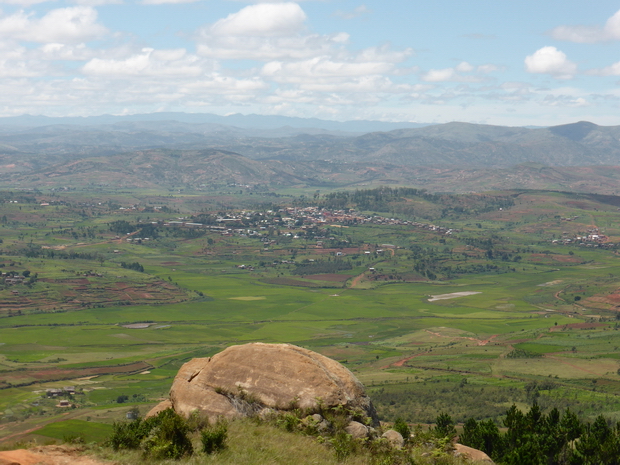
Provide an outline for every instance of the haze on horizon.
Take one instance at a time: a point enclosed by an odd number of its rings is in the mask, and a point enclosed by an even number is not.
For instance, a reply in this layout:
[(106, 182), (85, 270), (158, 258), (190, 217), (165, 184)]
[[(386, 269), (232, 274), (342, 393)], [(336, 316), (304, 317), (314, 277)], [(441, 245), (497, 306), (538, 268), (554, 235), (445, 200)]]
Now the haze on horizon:
[(119, 115), (168, 111), (195, 113), (280, 115), (343, 121), (352, 120), (413, 121), (432, 124), (453, 121), (515, 126), (550, 126), (585, 120), (601, 125), (620, 125), (620, 57), (617, 53), (620, 36), (620, 12), (618, 3), (605, 0), (594, 3), (580, 1), (512, 2), (442, 0), (435, 2), (329, 0), (284, 1), (148, 0), (0, 0), (0, 116), (32, 115), (63, 116)]

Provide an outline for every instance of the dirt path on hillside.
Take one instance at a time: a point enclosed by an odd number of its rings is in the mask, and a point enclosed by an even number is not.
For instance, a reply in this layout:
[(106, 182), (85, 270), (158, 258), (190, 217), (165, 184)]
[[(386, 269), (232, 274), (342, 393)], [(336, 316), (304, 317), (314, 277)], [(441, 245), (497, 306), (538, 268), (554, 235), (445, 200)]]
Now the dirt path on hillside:
[(27, 450), (21, 449), (0, 452), (0, 464), (39, 465), (104, 465), (113, 463), (114, 462), (101, 461), (87, 455), (83, 455), (86, 449), (84, 447), (64, 445), (55, 445), (51, 446), (42, 446)]
[[(424, 330), (430, 334), (438, 337), (442, 337), (454, 339), (461, 339), (470, 340), (476, 342), (478, 346), (484, 346), (491, 342), (494, 339), (500, 335), (492, 335), (487, 339), (483, 340), (471, 337), (466, 337), (446, 336), (439, 333), (428, 330)], [(386, 369), (392, 367), (401, 367), (408, 361), (415, 358), (420, 356), (429, 354), (431, 352), (423, 352), (410, 356), (406, 357), (388, 365), (380, 367), (380, 369)]]
[(475, 342), (480, 346), (485, 346), (495, 338), (499, 336), (500, 335), (493, 335), (487, 339), (485, 340), (478, 339), (473, 337), (464, 337), (450, 336), (442, 335), (439, 333), (434, 332), (429, 330), (425, 330), (426, 332), (435, 336), (448, 338), (455, 339), (461, 339), (470, 340)]
[(429, 354), (429, 352), (422, 352), (424, 353), (419, 353), (402, 359), (395, 362), (391, 364), (380, 367), (380, 369), (386, 369), (392, 367), (401, 367), (408, 361), (417, 357)]
[(350, 288), (355, 288), (361, 281), (365, 275), (365, 273), (363, 273), (353, 278), (349, 287)]

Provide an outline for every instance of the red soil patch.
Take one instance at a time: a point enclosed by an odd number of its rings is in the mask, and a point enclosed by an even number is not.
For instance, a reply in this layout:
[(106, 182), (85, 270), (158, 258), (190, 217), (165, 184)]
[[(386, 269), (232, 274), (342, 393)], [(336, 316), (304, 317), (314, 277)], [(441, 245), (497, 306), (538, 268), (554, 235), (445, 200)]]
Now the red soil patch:
[[(499, 335), (494, 335), (488, 338), (489, 339), (482, 340), (470, 337), (461, 337), (445, 336), (438, 333), (427, 330), (425, 331), (437, 337), (447, 337), (453, 339), (463, 339), (475, 341), (480, 346), (485, 346), (495, 338)], [(427, 355), (433, 355), (428, 352), (423, 352), (399, 360), (389, 365), (383, 366), (379, 369), (386, 369), (392, 367), (400, 367), (404, 366), (406, 362), (420, 356)]]
[(0, 452), (0, 464), (40, 465), (64, 465), (68, 464), (79, 465), (103, 465), (111, 462), (103, 462), (83, 454), (84, 448), (63, 445), (61, 446), (42, 446), (29, 450), (21, 449)]
[(567, 263), (581, 263), (582, 261), (581, 259), (568, 255), (562, 255), (540, 254), (530, 254), (532, 261), (541, 261), (545, 258), (556, 262)]
[(381, 369), (385, 369), (391, 367), (401, 367), (408, 361), (417, 357), (430, 354), (428, 352), (424, 352), (422, 353), (416, 354), (412, 356), (402, 359), (390, 365), (385, 366), (381, 367)]
[(582, 260), (578, 258), (569, 255), (569, 256), (564, 255), (560, 255), (558, 256), (554, 256), (555, 261), (561, 262), (564, 263), (578, 263), (582, 262)]
[(85, 278), (77, 278), (75, 279), (61, 279), (54, 281), (56, 282), (66, 284), (86, 285), (91, 284), (89, 280)]
[(309, 275), (304, 277), (307, 279), (318, 280), (332, 282), (344, 282), (353, 277), (352, 275), (330, 274), (319, 274), (315, 275)]
[(587, 202), (579, 201), (566, 201), (565, 205), (584, 210), (588, 210), (592, 209), (592, 204)]
[(333, 254), (337, 252), (341, 252), (344, 254), (353, 254), (362, 252), (364, 250), (361, 248), (326, 248), (324, 249), (316, 249), (315, 248), (314, 253), (321, 254)]
[(451, 336), (443, 335), (439, 333), (430, 331), (431, 330), (424, 330), (428, 333), (438, 337), (444, 337), (454, 339), (461, 339), (470, 340), (475, 342), (480, 346), (484, 346), (486, 345), (495, 338), (499, 336), (497, 335), (493, 335), (487, 339), (483, 340), (471, 337), (465, 337)]
[(62, 369), (60, 368), (52, 369), (17, 371), (10, 373), (13, 384), (17, 383), (21, 380), (35, 379), (38, 381), (48, 381), (63, 380), (95, 375), (118, 373), (130, 373), (142, 371), (153, 368), (150, 364), (143, 362), (138, 362), (126, 365), (102, 367), (97, 367), (78, 369)]
[(320, 287), (320, 284), (315, 282), (311, 282), (293, 279), (291, 278), (278, 277), (274, 278), (270, 278), (264, 279), (261, 281), (269, 284), (284, 285), (289, 286), (312, 287)]

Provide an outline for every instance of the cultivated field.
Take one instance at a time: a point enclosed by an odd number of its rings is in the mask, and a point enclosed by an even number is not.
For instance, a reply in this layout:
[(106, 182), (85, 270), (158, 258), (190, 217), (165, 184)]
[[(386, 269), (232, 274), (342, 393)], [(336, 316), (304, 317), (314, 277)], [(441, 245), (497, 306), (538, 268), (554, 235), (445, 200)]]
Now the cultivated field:
[[(383, 419), (392, 420), (399, 416), (413, 422), (429, 422), (445, 410), (456, 419), (500, 417), (510, 405), (568, 406), (582, 416), (615, 415), (620, 406), (620, 255), (619, 198), (540, 191), (497, 193), (467, 197), (398, 195), (360, 207), (349, 199), (343, 209), (329, 204), (330, 198), (292, 197), (251, 196), (203, 197), (199, 193), (77, 192), (4, 192), (0, 198), (0, 271), (4, 272), (0, 293), (0, 436), (13, 441), (22, 432), (55, 438), (90, 421), (94, 438), (106, 429), (95, 425), (122, 417), (134, 405), (143, 412), (165, 395), (180, 365), (191, 358), (208, 356), (230, 345), (256, 341), (294, 343), (341, 361), (365, 383)], [(65, 426), (44, 426), (71, 417)], [(46, 390), (66, 389), (51, 398)], [(60, 399), (69, 401), (69, 407), (58, 407)]]

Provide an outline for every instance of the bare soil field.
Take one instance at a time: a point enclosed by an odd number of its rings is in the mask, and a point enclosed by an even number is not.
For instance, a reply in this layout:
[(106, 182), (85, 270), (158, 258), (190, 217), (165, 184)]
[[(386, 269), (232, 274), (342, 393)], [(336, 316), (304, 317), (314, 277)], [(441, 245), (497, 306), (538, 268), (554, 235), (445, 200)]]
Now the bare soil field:
[(83, 454), (84, 448), (74, 446), (62, 445), (60, 446), (54, 445), (42, 446), (27, 450), (25, 449), (20, 449), (8, 451), (0, 451), (0, 464), (37, 465), (103, 465), (111, 462), (103, 462)]
[(127, 281), (103, 282), (96, 279), (90, 280), (86, 278), (62, 279), (41, 278), (41, 282), (50, 284), (49, 288), (36, 292), (30, 292), (23, 286), (13, 286), (10, 290), (0, 291), (0, 299), (3, 303), (0, 313), (13, 313), (19, 311), (26, 312), (30, 309), (36, 308), (41, 311), (60, 310), (75, 310), (87, 307), (96, 306), (106, 307), (116, 305), (120, 302), (133, 305), (153, 303), (177, 303), (186, 297), (186, 292), (163, 280), (152, 280), (138, 283)]
[(261, 280), (263, 282), (269, 284), (283, 285), (290, 286), (315, 287), (320, 287), (320, 283), (304, 281), (291, 278), (283, 277), (276, 277), (274, 278), (269, 278)]
[(12, 372), (5, 377), (0, 385), (10, 382), (12, 385), (33, 382), (58, 381), (85, 377), (90, 376), (117, 373), (130, 373), (139, 372), (153, 368), (151, 365), (145, 362), (137, 362), (133, 364), (103, 367), (98, 367), (75, 369), (66, 369), (60, 368), (33, 370), (16, 371)]
[(364, 249), (361, 247), (357, 247), (355, 248), (332, 248), (316, 249), (312, 252), (318, 254), (334, 254), (338, 252), (340, 252), (344, 254), (354, 254), (362, 252)]
[(555, 255), (543, 254), (538, 253), (538, 254), (530, 254), (530, 260), (534, 262), (551, 261), (562, 263), (581, 263), (584, 261), (578, 257), (567, 255)]

